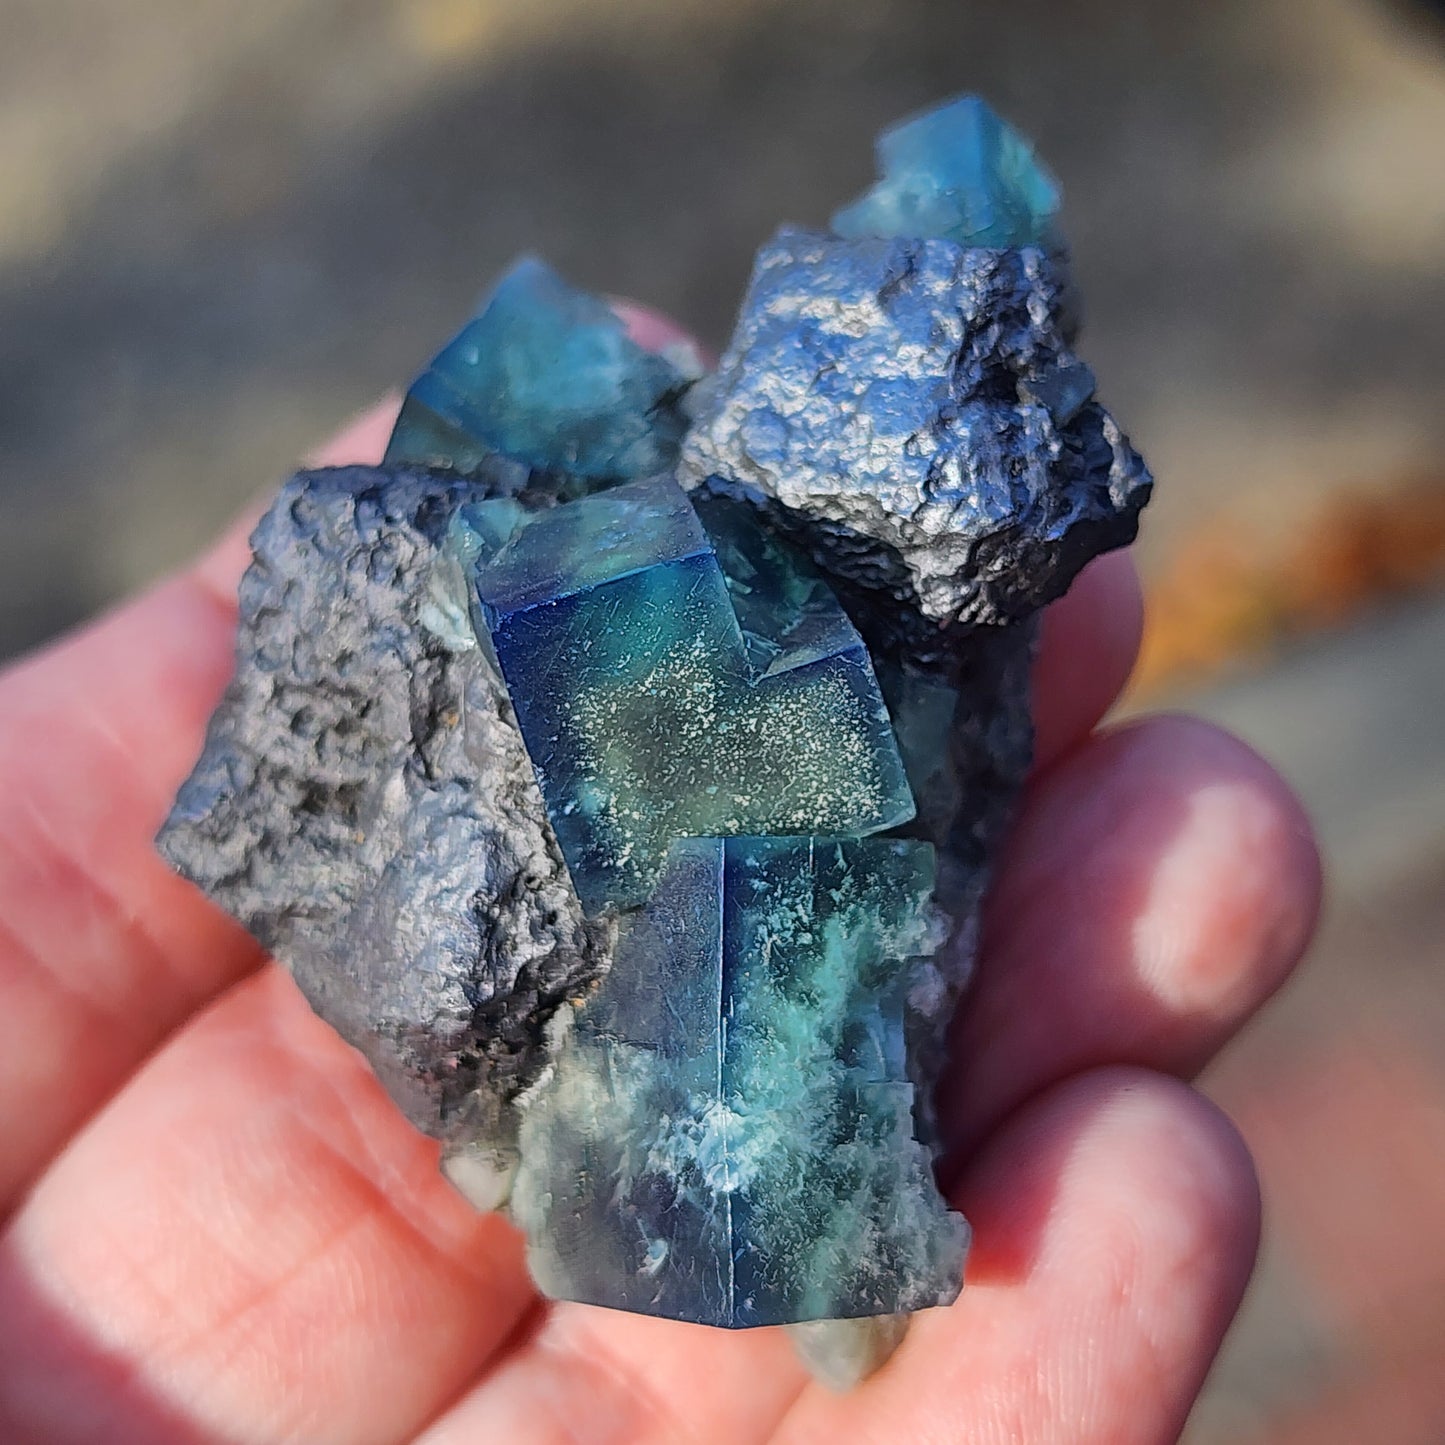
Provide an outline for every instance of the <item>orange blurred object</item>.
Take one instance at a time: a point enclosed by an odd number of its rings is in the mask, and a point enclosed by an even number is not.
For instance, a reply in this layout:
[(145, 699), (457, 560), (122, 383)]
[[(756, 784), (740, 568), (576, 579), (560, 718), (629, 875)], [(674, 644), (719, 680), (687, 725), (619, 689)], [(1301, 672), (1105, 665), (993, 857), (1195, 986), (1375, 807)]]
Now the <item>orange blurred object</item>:
[(1445, 583), (1445, 476), (1410, 476), (1385, 485), (1342, 490), (1326, 499), (1297, 535), (1282, 545), (1264, 542), (1230, 512), (1218, 517), (1181, 547), (1148, 586), (1144, 643), (1132, 690), (1135, 697), (1153, 695), (1172, 687), (1205, 679), (1247, 659), (1268, 655), (1284, 639), (1345, 624), (1373, 604)]

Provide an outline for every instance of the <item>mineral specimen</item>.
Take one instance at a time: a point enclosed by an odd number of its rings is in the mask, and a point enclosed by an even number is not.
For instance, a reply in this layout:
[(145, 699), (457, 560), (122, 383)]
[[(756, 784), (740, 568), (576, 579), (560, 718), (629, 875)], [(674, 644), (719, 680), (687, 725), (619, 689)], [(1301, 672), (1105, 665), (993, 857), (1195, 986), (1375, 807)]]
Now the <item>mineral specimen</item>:
[(947, 1211), (931, 1182), (931, 1157), (915, 1140), (905, 1027), (910, 997), (940, 940), (932, 905), (933, 849), (904, 839), (739, 838), (686, 840), (674, 845), (656, 893), (619, 937), (612, 970), (560, 1049), (555, 1077), (526, 1114), (512, 1208), (533, 1241), (529, 1257), (538, 1283), (552, 1295), (716, 1325), (742, 1326), (897, 1313), (948, 1302), (957, 1293), (967, 1233), (961, 1217)]
[(479, 1204), (503, 1203), (526, 1232), (534, 1278), (552, 1296), (729, 1327), (786, 1323), (810, 1367), (837, 1385), (877, 1366), (916, 1310), (949, 1302), (959, 1288), (968, 1229), (933, 1184), (934, 1090), (945, 1062), (946, 1026), (970, 972), (989, 864), (1030, 760), (1029, 677), (1036, 615), (1096, 553), (1131, 541), (1152, 483), (1077, 360), (1055, 186), (1023, 139), (970, 97), (890, 131), (879, 146), (883, 179), (821, 234), (785, 228), (761, 250), (736, 334), (716, 375), (703, 381), (636, 346), (609, 309), (530, 260), (516, 268), (409, 392), (383, 467), (300, 473), (254, 535), (255, 562), (243, 583), (237, 673), (160, 841), (168, 859), (244, 922), (290, 968), (318, 1011), (364, 1051), (411, 1120), (441, 1140), (447, 1172)]

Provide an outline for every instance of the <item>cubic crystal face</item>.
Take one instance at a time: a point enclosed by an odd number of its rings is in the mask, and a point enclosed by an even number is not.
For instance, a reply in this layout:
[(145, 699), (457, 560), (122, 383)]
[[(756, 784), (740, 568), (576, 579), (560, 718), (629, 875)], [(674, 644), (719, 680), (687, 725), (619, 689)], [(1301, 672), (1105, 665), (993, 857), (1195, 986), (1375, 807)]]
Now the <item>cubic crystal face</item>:
[(636, 345), (615, 312), (598, 298), (571, 287), (542, 262), (527, 257), (502, 278), (479, 314), (443, 349), (409, 391), (385, 458), (388, 464), (405, 462), (473, 471), (490, 455), (499, 453), (539, 469), (556, 470), (584, 479), (624, 479), (645, 476), (671, 464), (685, 424), (675, 404), (691, 382), (669, 361)]
[[(588, 912), (641, 905), (652, 890), (668, 846), (679, 837), (755, 834), (864, 835), (904, 823), (915, 811), (892, 729), (864, 644), (823, 583), (776, 544), (750, 543), (732, 534), (720, 554), (677, 484), (657, 477), (532, 514), (510, 503), (489, 503), (466, 514), (478, 612), (501, 669), (573, 882)], [(721, 560), (734, 564), (731, 588)]]
[(915, 1139), (905, 1029), (910, 993), (929, 972), (941, 929), (932, 904), (934, 851), (927, 844), (889, 839), (732, 838), (687, 840), (674, 845), (655, 894), (621, 933), (613, 969), (594, 1000), (582, 1007), (550, 1078), (529, 1107), (511, 1208), (530, 1234), (530, 1264), (542, 1288), (557, 1296), (730, 1327), (896, 1313), (950, 1301), (957, 1292), (968, 1230), (931, 1187), (931, 1157)]
[(1057, 183), (1035, 156), (1032, 146), (977, 96), (965, 96), (886, 129), (876, 145), (882, 178), (870, 191), (832, 217), (832, 231), (843, 237), (929, 237), (949, 240), (966, 247), (1001, 248), (1048, 245), (1061, 199)]

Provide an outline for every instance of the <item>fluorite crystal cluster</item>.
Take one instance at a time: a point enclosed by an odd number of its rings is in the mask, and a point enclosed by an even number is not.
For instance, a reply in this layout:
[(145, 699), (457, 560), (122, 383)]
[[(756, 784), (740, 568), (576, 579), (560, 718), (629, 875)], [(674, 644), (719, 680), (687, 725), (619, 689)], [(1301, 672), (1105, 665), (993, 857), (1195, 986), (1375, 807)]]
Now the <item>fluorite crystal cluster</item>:
[(245, 923), (292, 972), (318, 1011), (364, 1052), (409, 1118), (442, 1141), (448, 1173), (479, 1204), (505, 1206), (526, 1232), (536, 1282), (549, 1295), (720, 1326), (802, 1325), (799, 1344), (834, 1377), (865, 1370), (908, 1312), (949, 1302), (960, 1286), (968, 1229), (935, 1188), (933, 1099), (948, 1020), (968, 975), (989, 860), (1029, 761), (1028, 672), (1036, 615), (1095, 553), (1131, 541), (1152, 483), (1074, 355), (1056, 188), (1025, 142), (977, 100), (964, 97), (884, 135), (879, 184), (820, 233), (785, 228), (761, 250), (736, 334), (715, 376), (640, 349), (611, 310), (530, 259), (515, 267), (410, 390), (383, 466), (306, 472), (289, 482), (253, 537), (255, 560), (242, 585), (238, 671), (160, 841), (167, 858)]
[(509, 692), (569, 874), (588, 913), (641, 907), (653, 891), (670, 844), (677, 838), (761, 835), (861, 837), (908, 821), (915, 809), (888, 716), (862, 640), (824, 583), (749, 520), (708, 510), (727, 542), (717, 548), (684, 491), (670, 478), (656, 477), (534, 513), (504, 498), (464, 508), (458, 517), (478, 636), (487, 637)]

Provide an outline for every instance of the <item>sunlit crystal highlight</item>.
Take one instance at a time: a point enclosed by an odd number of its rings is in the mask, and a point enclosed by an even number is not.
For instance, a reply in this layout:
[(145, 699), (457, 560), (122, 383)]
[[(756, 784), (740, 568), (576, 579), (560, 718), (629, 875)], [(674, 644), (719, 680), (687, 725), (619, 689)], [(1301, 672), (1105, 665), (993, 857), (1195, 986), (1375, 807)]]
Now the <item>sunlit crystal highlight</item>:
[(479, 314), (439, 353), (409, 391), (387, 452), (387, 463), (412, 462), (471, 472), (490, 454), (499, 453), (535, 468), (562, 471), (579, 478), (610, 480), (642, 477), (672, 464), (684, 424), (676, 403), (691, 381), (669, 361), (632, 341), (622, 320), (602, 299), (572, 287), (542, 262), (528, 257), (514, 266), (495, 287)]
[(669, 844), (678, 837), (766, 834), (866, 835), (905, 822), (915, 811), (895, 738), (865, 647), (830, 591), (809, 565), (732, 511), (713, 513), (722, 543), (716, 545), (676, 483), (659, 477), (534, 513), (505, 498), (467, 511), (459, 543), (470, 565), (479, 616), (510, 693), (558, 840), (586, 908), (638, 906), (650, 895)]

